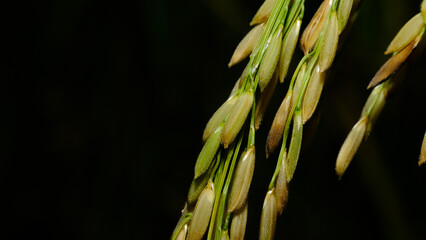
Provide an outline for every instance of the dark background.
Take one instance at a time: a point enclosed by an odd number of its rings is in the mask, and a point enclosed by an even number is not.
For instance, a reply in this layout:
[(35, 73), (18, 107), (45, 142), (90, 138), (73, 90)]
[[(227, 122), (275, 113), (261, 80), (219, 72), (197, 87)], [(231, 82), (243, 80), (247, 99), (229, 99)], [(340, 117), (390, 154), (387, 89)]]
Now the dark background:
[[(243, 68), (243, 63), (228, 70), (227, 64), (236, 45), (249, 29), (248, 23), (262, 2), (258, 0), (136, 1), (61, 0), (24, 2), (13, 1), (1, 8), (1, 84), (0, 89), (2, 116), (0, 154), (1, 220), (0, 239), (168, 239), (178, 219), (193, 175), (193, 167), (201, 145), (202, 130), (209, 118), (226, 98)], [(335, 64), (335, 71), (321, 101), (321, 117), (316, 134), (311, 144), (306, 144), (291, 186), (288, 207), (277, 223), (276, 239), (426, 239), (426, 167), (417, 167), (421, 143), (425, 129), (426, 54), (420, 55), (402, 74), (405, 80), (393, 98), (389, 100), (370, 137), (362, 146), (342, 180), (338, 181), (334, 171), (335, 160), (340, 146), (352, 126), (357, 120), (369, 92), (365, 88), (373, 75), (387, 58), (383, 54), (388, 44), (404, 23), (418, 12), (420, 1), (384, 0), (365, 0), (357, 20)], [(263, 152), (266, 134), (285, 91), (285, 83), (278, 87), (257, 137), (257, 157), (255, 174), (251, 188), (247, 239), (257, 239), (260, 210), (277, 156), (265, 161)], [(320, 1), (306, 1), (305, 26), (319, 5)]]

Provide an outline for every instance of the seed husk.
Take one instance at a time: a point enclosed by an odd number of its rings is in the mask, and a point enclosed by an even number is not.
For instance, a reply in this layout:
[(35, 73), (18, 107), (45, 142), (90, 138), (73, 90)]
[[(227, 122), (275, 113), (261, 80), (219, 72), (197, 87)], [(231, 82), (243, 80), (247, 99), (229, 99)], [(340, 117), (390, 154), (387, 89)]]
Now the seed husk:
[(310, 80), (307, 87), (303, 98), (302, 107), (303, 124), (305, 124), (312, 116), (318, 104), (322, 91), (325, 79), (325, 73), (320, 71), (320, 70), (319, 66), (316, 66), (313, 72)]
[(343, 144), (339, 152), (336, 163), (336, 172), (339, 178), (340, 179), (346, 170), (352, 160), (360, 145), (363, 139), (365, 134), (368, 121), (368, 116), (364, 116), (357, 122), (348, 135)]
[(409, 20), (401, 29), (392, 41), (385, 52), (386, 55), (392, 53), (398, 52), (412, 42), (420, 33), (422, 29), (425, 25), (425, 22), (423, 18), (421, 13), (419, 13)]
[(204, 145), (198, 157), (195, 165), (194, 174), (194, 179), (198, 178), (200, 176), (207, 171), (210, 166), (215, 155), (220, 145), (221, 141), (222, 130), (223, 128), (221, 124), (208, 139)]
[(267, 192), (264, 202), (261, 217), (260, 227), (259, 240), (270, 240), (274, 239), (274, 237), (277, 215), (277, 205), (275, 195), (275, 190), (273, 189)]
[(231, 67), (245, 59), (253, 50), (256, 46), (259, 40), (259, 39), (263, 32), (265, 27), (265, 24), (259, 24), (246, 34), (246, 35), (241, 41), (236, 48), (233, 54), (229, 63), (228, 62), (228, 67)]
[(291, 109), (292, 96), (293, 91), (288, 91), (286, 96), (283, 100), (275, 116), (270, 130), (267, 138), (266, 147), (266, 157), (268, 158), (270, 154), (274, 152), (279, 145), (283, 136), (283, 132), (286, 124), (287, 119)]
[(305, 55), (308, 54), (315, 45), (322, 31), (327, 18), (328, 13), (332, 5), (333, 1), (334, 0), (325, 0), (320, 6), (310, 22), (306, 28), (303, 33), (300, 41), (301, 47)]
[(338, 23), (336, 11), (332, 11), (328, 24), (325, 31), (324, 40), (320, 54), (319, 59), (319, 64), (321, 72), (323, 72), (330, 68), (330, 67), (334, 60), (338, 45), (339, 34), (338, 29)]
[(182, 228), (178, 234), (176, 238), (176, 240), (185, 240), (187, 235), (188, 226), (186, 223)]
[(288, 199), (288, 185), (289, 185), (286, 179), (286, 160), (287, 156), (286, 151), (283, 156), (279, 172), (277, 177), (275, 187), (276, 185), (276, 191), (277, 209), (278, 215), (281, 215), (283, 210), (284, 210), (287, 205)]
[(243, 153), (238, 163), (237, 164), (233, 179), (231, 186), (231, 190), (229, 200), (229, 205), (228, 212), (230, 213), (238, 210), (242, 208), (246, 201), (251, 183), (252, 178), (254, 170), (255, 162), (255, 147), (253, 146)]
[(279, 27), (272, 37), (264, 55), (261, 63), (259, 67), (259, 85), (262, 93), (268, 84), (274, 73), (279, 59), (280, 52), (282, 41), (283, 29), (283, 25), (280, 25)]
[(222, 105), (212, 116), (207, 124), (203, 133), (203, 142), (207, 141), (213, 132), (219, 127), (229, 114), (233, 106), (236, 102), (238, 98), (238, 97), (235, 96), (230, 98), (224, 103)]
[(295, 113), (294, 118), (292, 133), (289, 149), (288, 154), (288, 156), (286, 168), (286, 176), (287, 182), (290, 182), (294, 174), (297, 164), (299, 157), (301, 147), (303, 131), (302, 113), (301, 109), (296, 109)]
[(421, 39), (421, 36), (417, 36), (412, 42), (403, 49), (391, 57), (378, 71), (370, 82), (367, 88), (368, 89), (377, 85), (386, 80), (398, 70), (411, 54), (412, 52), (416, 47), (418, 43)]
[(257, 102), (256, 104), (255, 115), (255, 129), (258, 130), (261, 123), (263, 119), (264, 114), (267, 108), (275, 90), (277, 83), (278, 75), (276, 74), (275, 73), (268, 85), (263, 92), (261, 92)]
[(254, 98), (253, 90), (251, 89), (247, 91), (240, 95), (237, 101), (233, 106), (227, 120), (226, 121), (221, 135), (221, 139), (225, 149), (231, 144), (234, 139), (239, 132), (243, 125), (252, 107), (253, 102)]
[(264, 22), (268, 19), (271, 12), (276, 1), (277, 0), (265, 0), (264, 2), (258, 10), (250, 23), (250, 26)]
[(297, 44), (298, 39), (301, 25), (302, 21), (298, 18), (286, 35), (281, 50), (280, 58), (278, 68), (280, 82), (283, 83), (285, 77), (286, 77), (291, 60), (294, 53), (295, 48)]
[(214, 184), (210, 181), (205, 188), (201, 194), (195, 208), (189, 229), (187, 239), (190, 240), (201, 240), (206, 231), (209, 224), (210, 219), (213, 207), (215, 195), (214, 194)]
[[(425, 163), (426, 161), (426, 131), (425, 133), (422, 144), (421, 148), (421, 152), (420, 157), (418, 164), (419, 166)], [(425, 3), (426, 1), (422, 2)], [(423, 7), (424, 3), (422, 6)]]
[(189, 205), (193, 205), (197, 200), (199, 196), (207, 184), (210, 176), (211, 170), (210, 170), (208, 171), (207, 171), (199, 177), (193, 180), (191, 183), (188, 193), (187, 197), (187, 201)]
[(242, 208), (238, 211), (233, 214), (231, 224), (230, 235), (230, 239), (233, 240), (244, 240), (244, 238), (246, 227), (248, 211), (248, 203), (246, 202)]
[(338, 27), (339, 31), (338, 29), (339, 35), (344, 30), (349, 18), (350, 17), (353, 4), (353, 0), (340, 0), (339, 5), (337, 9)]

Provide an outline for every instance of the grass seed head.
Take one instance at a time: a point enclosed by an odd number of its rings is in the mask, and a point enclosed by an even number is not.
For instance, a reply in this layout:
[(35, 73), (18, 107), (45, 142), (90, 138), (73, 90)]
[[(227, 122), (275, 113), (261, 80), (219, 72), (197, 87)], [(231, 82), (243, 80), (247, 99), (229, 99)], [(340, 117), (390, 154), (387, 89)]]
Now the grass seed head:
[(267, 192), (264, 202), (261, 215), (260, 230), (259, 236), (259, 240), (273, 240), (274, 238), (275, 229), (277, 216), (277, 204), (275, 194), (275, 190), (273, 189)]
[(367, 88), (368, 89), (377, 85), (386, 80), (398, 70), (407, 59), (411, 54), (413, 50), (414, 50), (421, 39), (421, 36), (419, 35), (408, 45), (400, 51), (391, 57), (378, 71), (370, 82)]
[(213, 207), (215, 195), (214, 194), (214, 184), (210, 181), (200, 195), (195, 208), (189, 229), (187, 239), (190, 240), (201, 240), (206, 231), (209, 224), (210, 219)]
[(281, 83), (283, 82), (285, 77), (286, 77), (291, 60), (294, 53), (295, 48), (297, 44), (298, 39), (301, 25), (302, 21), (299, 19), (297, 19), (286, 35), (281, 49), (280, 58), (278, 65), (279, 78)]
[(245, 235), (247, 219), (248, 211), (248, 203), (246, 202), (242, 208), (238, 211), (233, 214), (231, 223), (230, 234), (230, 239), (233, 240), (244, 240), (244, 235)]
[(286, 152), (285, 152), (281, 163), (279, 172), (277, 177), (276, 180), (275, 187), (276, 185), (276, 191), (277, 209), (278, 215), (281, 215), (282, 211), (284, 210), (287, 204), (288, 200), (288, 185), (289, 185), (286, 178), (286, 160), (287, 156)]
[(276, 86), (278, 81), (278, 77), (277, 73), (275, 73), (272, 78), (263, 92), (261, 92), (256, 104), (255, 115), (255, 129), (258, 130), (261, 123), (263, 119), (264, 114), (275, 91)]
[(325, 80), (325, 73), (320, 71), (320, 70), (319, 66), (316, 66), (312, 74), (304, 95), (302, 105), (302, 110), (303, 124), (305, 124), (312, 116), (318, 104), (321, 95)]
[(302, 112), (301, 110), (296, 110), (295, 112), (293, 126), (291, 139), (288, 154), (288, 156), (286, 168), (286, 176), (287, 182), (290, 182), (294, 174), (297, 164), (299, 158), (302, 140), (303, 131)]
[(288, 116), (291, 110), (292, 95), (293, 91), (288, 91), (286, 96), (283, 100), (275, 116), (270, 130), (267, 138), (266, 147), (266, 157), (268, 158), (270, 154), (274, 152), (279, 145), (283, 136), (284, 129), (287, 121)]
[(259, 68), (259, 85), (262, 93), (268, 84), (274, 73), (278, 62), (281, 48), (283, 31), (283, 26), (281, 24), (270, 40), (269, 45), (266, 50)]
[(425, 133), (422, 144), (421, 148), (421, 152), (420, 157), (418, 164), (419, 166), (425, 163), (426, 161), (426, 131)]
[(385, 54), (388, 54), (398, 52), (409, 44), (420, 34), (422, 29), (425, 25), (425, 22), (423, 18), (421, 13), (419, 13), (412, 18), (405, 24), (392, 41), (385, 52)]
[(264, 22), (268, 19), (271, 12), (276, 1), (277, 0), (265, 0), (264, 2), (258, 10), (250, 23), (250, 26)]
[(368, 116), (365, 116), (359, 120), (352, 129), (345, 140), (339, 152), (336, 163), (336, 172), (339, 178), (340, 179), (346, 170), (352, 160), (360, 145), (364, 137), (366, 130), (368, 122)]
[(219, 147), (221, 142), (222, 126), (221, 124), (209, 138), (204, 145), (198, 157), (195, 165), (194, 174), (194, 179), (198, 178), (199, 177), (208, 170)]
[(248, 194), (252, 179), (255, 165), (255, 147), (253, 146), (243, 153), (236, 167), (235, 174), (234, 172), (233, 178), (229, 200), (229, 205), (228, 212), (234, 212), (242, 208), (245, 204)]
[(306, 56), (306, 54), (308, 54), (315, 45), (323, 29), (325, 22), (326, 22), (328, 13), (332, 5), (333, 1), (334, 0), (324, 0), (323, 2), (304, 31), (301, 38), (300, 42), (302, 50)]
[(253, 90), (249, 89), (251, 90), (246, 91), (241, 95), (233, 106), (227, 120), (226, 121), (221, 135), (221, 139), (225, 149), (232, 143), (234, 139), (237, 135), (244, 124), (247, 117), (252, 107), (253, 102), (254, 98)]
[(332, 11), (331, 15), (330, 16), (329, 22), (326, 28), (324, 38), (324, 42), (323, 42), (319, 58), (319, 61), (320, 71), (323, 72), (330, 68), (330, 67), (334, 60), (338, 45), (339, 34), (338, 27), (338, 21), (336, 11)]
[(349, 18), (350, 17), (353, 4), (353, 0), (340, 0), (339, 3), (337, 10), (338, 26), (338, 30), (339, 34), (344, 30)]
[(265, 27), (265, 24), (260, 24), (256, 26), (252, 29), (252, 30), (248, 32), (238, 45), (235, 50), (227, 67), (231, 67), (236, 64), (245, 59), (253, 50), (256, 46), (259, 40), (259, 39), (263, 32)]

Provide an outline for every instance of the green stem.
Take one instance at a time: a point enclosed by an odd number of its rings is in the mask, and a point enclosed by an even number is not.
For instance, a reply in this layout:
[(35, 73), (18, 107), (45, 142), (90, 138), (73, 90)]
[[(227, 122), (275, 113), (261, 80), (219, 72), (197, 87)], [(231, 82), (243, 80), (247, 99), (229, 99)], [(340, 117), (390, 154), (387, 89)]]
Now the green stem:
[[(228, 151), (227, 157), (224, 163), (222, 162), (223, 165), (222, 170), (219, 175), (215, 178), (215, 200), (212, 214), (211, 219), (211, 223), (215, 223), (216, 214), (220, 197), (220, 193), (221, 193), (224, 181), (228, 168), (230, 160), (233, 154), (233, 150), (235, 145), (233, 144), (231, 148)], [(212, 236), (214, 227), (215, 227), (214, 224), (210, 224), (208, 235), (208, 240), (210, 240)], [(216, 179), (219, 179), (219, 182), (216, 181)]]
[(220, 236), (221, 227), (225, 209), (225, 205), (227, 198), (230, 182), (232, 178), (237, 158), (239, 154), (240, 149), (243, 138), (243, 134), (241, 134), (236, 148), (234, 152), (232, 162), (227, 176), (225, 185), (224, 186), (221, 194), (220, 205), (218, 215), (218, 219), (216, 223), (216, 226), (220, 227), (216, 229), (216, 235)]

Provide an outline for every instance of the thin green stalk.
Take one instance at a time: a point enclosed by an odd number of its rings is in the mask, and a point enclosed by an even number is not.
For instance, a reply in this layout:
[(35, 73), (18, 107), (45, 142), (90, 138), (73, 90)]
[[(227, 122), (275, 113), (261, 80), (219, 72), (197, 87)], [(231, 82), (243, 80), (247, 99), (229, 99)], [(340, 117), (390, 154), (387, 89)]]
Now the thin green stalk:
[(227, 198), (230, 182), (232, 178), (235, 166), (239, 153), (242, 141), (244, 136), (241, 133), (238, 143), (234, 152), (231, 165), (226, 180), (226, 182), (223, 188), (221, 195), (219, 211), (218, 219), (215, 225), (219, 227), (217, 228), (216, 229), (216, 235), (220, 234), (222, 222), (222, 217), (223, 219), (225, 209), (225, 205)]
[[(224, 163), (222, 161), (222, 164), (224, 164), (223, 169), (219, 175), (215, 177), (215, 200), (212, 214), (209, 229), (208, 236), (208, 240), (210, 240), (213, 232), (215, 219), (218, 206), (218, 204), (224, 181), (226, 174), (228, 170), (230, 160), (233, 154), (233, 152), (235, 145), (233, 144), (231, 148), (228, 151), (227, 157)], [(216, 179), (220, 179), (218, 180), (218, 184), (216, 184)]]

